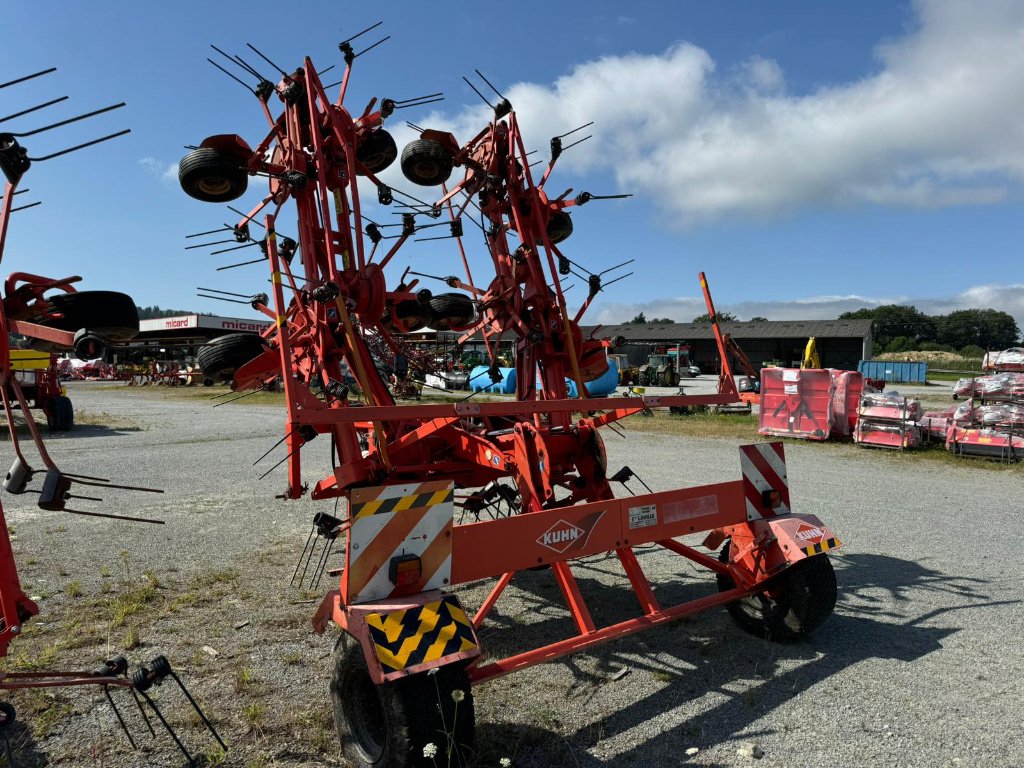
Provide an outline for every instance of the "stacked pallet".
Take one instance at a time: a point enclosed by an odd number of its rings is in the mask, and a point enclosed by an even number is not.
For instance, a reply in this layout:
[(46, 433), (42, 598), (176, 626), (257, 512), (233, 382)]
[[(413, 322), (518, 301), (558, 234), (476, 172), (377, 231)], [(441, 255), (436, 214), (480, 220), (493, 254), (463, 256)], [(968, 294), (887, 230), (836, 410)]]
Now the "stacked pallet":
[[(954, 408), (950, 416), (945, 439), (947, 450), (957, 455), (978, 456), (1016, 462), (1024, 457), (1024, 372), (1008, 371), (992, 375), (960, 380), (954, 385), (954, 399), (964, 398), (964, 402)], [(1007, 350), (1000, 361), (1002, 366), (1016, 365), (1016, 350)], [(992, 360), (993, 365), (1000, 365)]]
[(861, 396), (857, 412), (857, 422), (854, 432), (854, 442), (866, 447), (881, 447), (901, 450), (918, 447), (922, 442), (923, 433), (919, 422), (922, 417), (920, 402), (901, 396), (898, 392), (874, 393), (869, 392)]

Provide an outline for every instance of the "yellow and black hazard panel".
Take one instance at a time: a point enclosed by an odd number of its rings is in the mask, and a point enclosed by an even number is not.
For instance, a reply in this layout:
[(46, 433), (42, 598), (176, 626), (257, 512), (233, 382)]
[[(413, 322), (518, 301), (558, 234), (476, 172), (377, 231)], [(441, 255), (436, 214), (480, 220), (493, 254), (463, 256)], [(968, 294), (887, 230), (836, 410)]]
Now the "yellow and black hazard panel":
[(828, 538), (810, 546), (802, 548), (803, 554), (810, 556), (824, 553), (841, 546), (841, 542), (836, 538)]
[(458, 658), (469, 658), (479, 654), (479, 646), (472, 623), (454, 595), (446, 595), (437, 600), (420, 605), (385, 613), (367, 613), (366, 622), (373, 649), (386, 678), (412, 673), (428, 667), (440, 666)]

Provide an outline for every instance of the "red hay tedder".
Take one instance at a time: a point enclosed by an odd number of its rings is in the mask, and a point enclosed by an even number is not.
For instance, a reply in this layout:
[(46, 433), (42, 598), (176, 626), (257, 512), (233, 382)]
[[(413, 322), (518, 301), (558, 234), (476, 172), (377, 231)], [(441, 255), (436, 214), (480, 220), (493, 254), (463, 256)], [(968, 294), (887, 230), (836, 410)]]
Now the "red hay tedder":
[[(439, 94), (406, 101), (374, 100), (360, 114), (347, 111), (344, 101), (355, 55), (349, 40), (340, 46), (347, 65), (337, 93), (330, 97), (309, 57), (275, 85), (262, 78), (253, 89), (270, 128), (254, 150), (238, 135), (211, 136), (181, 160), (180, 179), (184, 192), (199, 200), (221, 204), (243, 195), (251, 175), (269, 177), (269, 191), (231, 230), (239, 243), (259, 244), (270, 270), (272, 297), (253, 296), (253, 305), (275, 321), (254, 350), (251, 341), (221, 342), (215, 368), (234, 370), (233, 388), (252, 391), (282, 376), (287, 400), (287, 498), (346, 499), (347, 516), (317, 515), (300, 563), (305, 577), (319, 539), (327, 540), (314, 570), (316, 584), (342, 534), (345, 541), (338, 588), (327, 593), (312, 622), (319, 633), (332, 621), (343, 630), (330, 686), (344, 755), (355, 766), (404, 766), (425, 763), (424, 746), (439, 743), (451, 759), (473, 741), (472, 685), (716, 606), (725, 606), (744, 629), (774, 640), (800, 639), (824, 621), (834, 608), (837, 584), (826, 552), (840, 543), (817, 517), (792, 513), (782, 444), (759, 444), (740, 448), (741, 480), (616, 498), (611, 485), (634, 477), (628, 466), (610, 474), (600, 428), (645, 409), (738, 402), (736, 390), (701, 396), (588, 398), (585, 384), (608, 366), (604, 344), (581, 334), (578, 321), (602, 287), (600, 275), (587, 274), (589, 293), (576, 313), (570, 311), (559, 279), (577, 265), (561, 251), (574, 226), (568, 211), (598, 197), (587, 193), (550, 196), (545, 189), (563, 146), (554, 138), (550, 162), (535, 180), (514, 109), (499, 93), (490, 124), (464, 144), (449, 133), (426, 129), (400, 153), (383, 123), (396, 109), (428, 103)], [(513, 401), (397, 405), (370, 351), (382, 342), (397, 349), (402, 333), (427, 325), (484, 337), (496, 375), (495, 349), (502, 340), (514, 339), (518, 387)], [(576, 626), (575, 635), (501, 659), (487, 657), (477, 633), (519, 570), (549, 568)], [(447, 225), (461, 255), (464, 277), (443, 278), (456, 292), (436, 295), (404, 280), (390, 285), (384, 272), (400, 248), (419, 229)], [(573, 560), (614, 552), (638, 600), (638, 616), (609, 626), (596, 626), (573, 573)], [(681, 605), (661, 606), (633, 550), (652, 543), (708, 569), (717, 578), (718, 592)], [(378, 205), (407, 199), (399, 236), (389, 240), (367, 216), (359, 179), (375, 186)], [(483, 283), (473, 279), (462, 244), (462, 224), (477, 215), (494, 271)], [(336, 458), (334, 472), (308, 486), (302, 477), (301, 448), (319, 435), (329, 436)], [(440, 188), (435, 202), (425, 203), (384, 183), (379, 176), (396, 158), (411, 184)], [(489, 595), (470, 612), (453, 587), (485, 579), (495, 580)], [(278, 235), (286, 204), (298, 239)], [(343, 383), (343, 364), (358, 381), (362, 402)], [(703, 551), (678, 540), (704, 531)], [(581, 399), (568, 398), (566, 378), (576, 383)], [(266, 228), (259, 241), (249, 235), (254, 222)]]

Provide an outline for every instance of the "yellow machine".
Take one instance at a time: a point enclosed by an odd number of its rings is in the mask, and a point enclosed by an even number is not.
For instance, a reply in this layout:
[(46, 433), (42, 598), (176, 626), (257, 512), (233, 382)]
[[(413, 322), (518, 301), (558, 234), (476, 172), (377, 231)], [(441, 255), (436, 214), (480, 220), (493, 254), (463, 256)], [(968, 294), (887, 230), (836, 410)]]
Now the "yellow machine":
[(816, 346), (816, 340), (813, 336), (809, 337), (801, 364), (801, 369), (819, 369), (822, 367)]

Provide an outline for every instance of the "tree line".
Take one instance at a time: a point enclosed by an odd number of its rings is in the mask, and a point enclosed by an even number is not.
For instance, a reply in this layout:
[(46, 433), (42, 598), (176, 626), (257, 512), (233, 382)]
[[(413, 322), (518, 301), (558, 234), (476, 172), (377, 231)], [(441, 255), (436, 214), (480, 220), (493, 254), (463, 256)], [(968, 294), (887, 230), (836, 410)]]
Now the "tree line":
[[(931, 351), (959, 352), (974, 357), (979, 356), (985, 351), (1006, 349), (1021, 344), (1021, 331), (1012, 315), (995, 309), (970, 309), (954, 311), (946, 315), (927, 315), (913, 306), (895, 305), (884, 305), (873, 308), (864, 308), (841, 314), (838, 319), (867, 319), (872, 321), (874, 351), (880, 352)], [(626, 324), (667, 324), (676, 322), (669, 317), (649, 319), (641, 312)], [(739, 321), (736, 316), (727, 312), (718, 312), (719, 322)], [(706, 313), (693, 319), (693, 323), (710, 323), (710, 316)], [(754, 317), (750, 321), (766, 321), (765, 317)]]
[(137, 307), (140, 320), (150, 319), (182, 315), (195, 314), (191, 311), (172, 309), (162, 309), (157, 305), (151, 306)]

